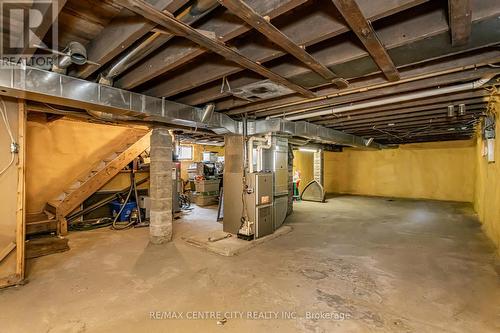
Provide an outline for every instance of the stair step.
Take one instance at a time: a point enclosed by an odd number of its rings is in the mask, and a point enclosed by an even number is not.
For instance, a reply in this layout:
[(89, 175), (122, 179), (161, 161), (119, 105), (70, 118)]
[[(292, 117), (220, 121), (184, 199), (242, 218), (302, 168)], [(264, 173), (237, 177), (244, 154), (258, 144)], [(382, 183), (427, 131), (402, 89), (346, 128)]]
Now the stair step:
[(54, 214), (46, 209), (43, 211), (49, 221), (50, 220), (55, 219), (56, 215), (55, 217), (55, 214)]
[(54, 199), (56, 200), (51, 200), (47, 203), (51, 206), (55, 208), (57, 208), (62, 202), (62, 200), (60, 200)]

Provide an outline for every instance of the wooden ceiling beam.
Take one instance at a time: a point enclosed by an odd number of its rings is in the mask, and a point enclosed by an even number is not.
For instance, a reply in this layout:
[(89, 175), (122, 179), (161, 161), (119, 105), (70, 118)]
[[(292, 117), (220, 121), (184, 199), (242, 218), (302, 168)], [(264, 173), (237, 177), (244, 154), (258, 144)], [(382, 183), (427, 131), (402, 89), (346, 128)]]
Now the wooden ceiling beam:
[(439, 115), (418, 117), (414, 117), (398, 121), (397, 119), (391, 120), (372, 122), (350, 126), (334, 125), (325, 125), (325, 127), (333, 128), (346, 132), (359, 129), (369, 129), (375, 126), (379, 128), (398, 129), (419, 125), (434, 124), (441, 124), (445, 125), (450, 124), (460, 124), (464, 126), (468, 121), (476, 119), (483, 110), (486, 110), (486, 106), (473, 109), (471, 109), (467, 115), (456, 118), (450, 118), (446, 116), (446, 112), (443, 110), (444, 115)]
[[(377, 97), (374, 88), (377, 87), (391, 89), (394, 91), (403, 84), (422, 78), (436, 77), (448, 73), (458, 72), (468, 69), (472, 69), (492, 63), (500, 62), (500, 51), (493, 49), (489, 49), (454, 56), (452, 61), (447, 57), (431, 61), (412, 68), (405, 68), (401, 69), (401, 80), (406, 82), (392, 82), (388, 83), (383, 76), (379, 75), (364, 78), (356, 81), (352, 81), (348, 90), (339, 93), (335, 87), (327, 86), (316, 91), (318, 95), (326, 100), (328, 99), (341, 98), (340, 102), (345, 101), (351, 101), (348, 96), (341, 96), (351, 90), (355, 90), (371, 88), (362, 95), (369, 95), (366, 97)], [(318, 105), (313, 101), (309, 101), (299, 96), (285, 96), (279, 100), (265, 101), (248, 105), (242, 105), (227, 111), (227, 114), (232, 115), (245, 113), (268, 112), (282, 113), (286, 105), (301, 106), (299, 107)], [(216, 109), (221, 110), (225, 110), (232, 104), (230, 100), (224, 100), (216, 103)], [(185, 102), (185, 99), (179, 99), (178, 102)]]
[[(29, 40), (28, 44), (25, 48), (20, 54), (27, 57), (32, 55), (36, 52), (37, 48), (31, 46), (37, 42), (34, 38), (42, 40), (46, 35), (52, 26), (57, 22), (59, 14), (62, 10), (66, 4), (67, 0), (53, 0), (51, 6), (47, 6), (47, 2), (40, 3), (34, 2), (32, 9), (37, 10), (42, 14), (43, 18), (42, 22), (33, 32), (33, 39)], [(50, 17), (50, 20), (45, 19), (46, 17)], [(55, 8), (52, 6), (56, 6)]]
[(312, 118), (308, 120), (317, 124), (321, 124), (331, 122), (339, 122), (350, 120), (368, 118), (381, 114), (391, 112), (400, 113), (424, 110), (436, 107), (447, 107), (447, 105), (452, 104), (457, 105), (462, 103), (467, 104), (474, 100), (488, 101), (489, 97), (489, 93), (487, 91), (478, 90), (474, 91), (450, 95), (446, 95), (439, 97), (434, 97), (426, 99), (400, 103), (391, 105), (354, 111), (335, 115)]
[(389, 81), (397, 81), (400, 77), (398, 72), (392, 60), (388, 54), (387, 51), (380, 41), (370, 22), (365, 17), (355, 0), (332, 0), (334, 4), (346, 21), (352, 30), (360, 40), (370, 55)]
[(471, 7), (470, 0), (448, 0), (448, 6), (449, 24), (451, 32), (451, 38), (453, 46), (461, 46), (465, 45), (469, 42), (471, 33), (472, 19)]
[[(380, 114), (375, 114), (371, 117), (362, 119), (357, 119), (338, 121), (332, 121), (320, 124), (327, 126), (339, 126), (347, 128), (370, 125), (381, 123), (406, 121), (421, 118), (433, 116), (434, 117), (447, 117), (447, 105), (441, 106), (435, 105), (437, 106), (428, 107), (418, 111), (408, 110), (404, 110), (390, 113)], [(485, 110), (487, 103), (479, 100), (467, 105), (466, 109), (468, 114), (476, 112), (474, 110)], [(319, 124), (317, 121), (315, 124)]]
[(317, 125), (334, 124), (345, 124), (350, 123), (375, 120), (381, 117), (388, 116), (395, 116), (403, 114), (412, 114), (416, 112), (426, 112), (430, 110), (446, 110), (449, 105), (455, 105), (464, 104), (468, 106), (473, 104), (484, 103), (488, 101), (487, 97), (480, 98), (476, 98), (445, 103), (432, 104), (398, 109), (378, 111), (360, 115), (358, 116), (345, 114), (338, 118), (332, 117), (328, 117), (328, 119), (324, 119), (313, 121), (307, 120)]
[[(243, 71), (241, 67), (228, 63), (208, 59), (181, 69), (164, 81), (158, 80), (154, 86), (149, 89), (142, 91), (147, 94), (168, 97), (196, 88), (193, 92), (193, 98), (188, 98), (181, 102), (192, 105), (196, 105), (229, 95), (228, 91), (221, 93), (221, 79)], [(309, 46), (329, 39), (349, 31), (349, 28), (335, 10), (334, 6), (330, 6), (321, 11), (311, 7), (301, 18), (291, 24), (287, 24), (277, 27), (297, 44)], [(391, 15), (407, 8), (421, 4), (422, 0), (380, 0), (376, 2), (368, 1), (362, 8), (373, 20)], [(287, 54), (281, 48), (270, 43), (250, 41), (241, 45), (240, 52), (249, 58), (262, 63), (276, 59)], [(326, 53), (321, 50), (317, 51), (319, 56), (311, 54), (328, 67), (339, 62), (339, 58), (356, 53), (354, 57), (365, 56), (367, 52), (349, 42), (345, 49), (343, 43), (336, 50)], [(305, 71), (315, 77), (315, 81), (319, 80), (325, 85), (324, 79), (299, 62), (289, 62), (292, 66), (292, 71), (281, 70), (280, 66), (274, 66), (280, 75), (287, 77), (296, 69)], [(125, 79), (134, 80), (134, 74), (140, 75), (142, 71), (153, 71), (157, 70), (154, 66), (150, 69), (144, 66), (151, 66), (154, 62), (146, 62), (139, 68), (124, 75), (123, 81), (119, 80), (116, 84), (120, 85)], [(173, 57), (178, 58), (173, 54), (178, 48), (173, 46), (169, 53), (164, 55), (166, 60), (160, 59), (154, 63), (159, 69)], [(237, 88), (245, 85), (230, 79), (231, 88)], [(215, 83), (208, 88), (200, 86), (211, 82)], [(443, 20), (442, 28), (448, 30), (447, 22)], [(258, 78), (253, 77), (252, 83), (259, 82)], [(441, 11), (437, 19), (442, 17)], [(251, 28), (251, 26), (245, 24), (244, 26)], [(255, 3), (263, 3), (261, 0)], [(331, 43), (332, 46), (339, 43)], [(266, 0), (272, 2), (277, 0)], [(255, 36), (261, 39), (259, 35)], [(328, 0), (326, 4), (330, 4)]]
[(336, 74), (306, 51), (304, 45), (300, 46), (291, 39), (272, 24), (269, 17), (264, 17), (260, 15), (253, 9), (241, 0), (218, 0), (221, 4), (248, 24), (261, 33), (268, 39), (282, 48), (325, 79), (333, 83), (339, 88), (346, 88), (348, 85), (347, 81)]
[(453, 73), (402, 83), (398, 85), (383, 87), (379, 89), (375, 89), (368, 91), (360, 91), (360, 92), (328, 99), (321, 100), (303, 105), (297, 105), (275, 110), (259, 112), (255, 112), (255, 115), (260, 118), (275, 115), (281, 115), (293, 112), (294, 114), (331, 109), (344, 104), (348, 104), (352, 105), (357, 103), (361, 103), (369, 101), (384, 100), (386, 96), (406, 93), (410, 93), (415, 91), (435, 88), (462, 82), (475, 80), (484, 76), (494, 74), (498, 72), (496, 69), (483, 66), (474, 71), (473, 69), (466, 71)]
[[(121, 53), (126, 50), (135, 42), (151, 31), (156, 25), (148, 20), (138, 20), (136, 15), (129, 10), (124, 8), (120, 12), (102, 31), (95, 39), (91, 41), (87, 47), (87, 55), (89, 60), (99, 64), (101, 66), (93, 65), (84, 65), (70, 71), (70, 75), (86, 79), (96, 71)], [(190, 1), (188, 0), (158, 0), (150, 2), (155, 4), (155, 8), (173, 13)]]
[[(116, 86), (125, 89), (131, 89), (136, 87), (167, 72), (177, 68), (208, 52), (207, 50), (187, 40), (182, 39), (160, 50), (155, 54), (142, 62), (142, 64), (135, 67), (127, 72), (120, 78), (116, 82)], [(222, 42), (227, 42), (251, 30), (251, 27), (246, 24), (235, 22), (235, 16), (227, 11), (201, 24), (198, 28), (203, 30), (215, 32), (218, 39)], [(308, 0), (248, 0), (255, 10), (264, 15), (275, 18), (303, 4)], [(245, 54), (248, 58), (254, 59), (249, 55)], [(234, 67), (241, 70), (239, 66)]]
[(244, 56), (234, 49), (228, 47), (216, 39), (213, 39), (188, 25), (178, 20), (171, 14), (161, 12), (149, 4), (142, 0), (114, 0), (119, 4), (155, 23), (164, 27), (176, 35), (184, 37), (199, 45), (212, 51), (231, 61), (232, 61), (243, 67), (253, 71), (304, 96), (312, 98), (316, 95), (309, 90), (304, 88), (269, 70), (263, 66), (255, 62)]

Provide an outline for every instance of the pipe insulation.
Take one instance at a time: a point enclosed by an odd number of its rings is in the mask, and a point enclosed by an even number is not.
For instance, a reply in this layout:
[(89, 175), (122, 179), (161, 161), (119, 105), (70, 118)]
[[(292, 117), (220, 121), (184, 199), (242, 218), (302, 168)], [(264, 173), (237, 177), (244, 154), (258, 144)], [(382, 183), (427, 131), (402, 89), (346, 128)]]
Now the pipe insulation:
[[(391, 97), (369, 102), (343, 106), (330, 109), (313, 112), (303, 113), (292, 116), (287, 116), (290, 114), (294, 114), (294, 112), (289, 112), (285, 117), (286, 120), (293, 121), (308, 118), (335, 114), (379, 106), (398, 103), (447, 94), (452, 93), (460, 92), (468, 90), (473, 90), (481, 87), (493, 78), (495, 76), (493, 75), (472, 82), (446, 87), (428, 90)], [(282, 115), (271, 116), (271, 118), (283, 117)]]

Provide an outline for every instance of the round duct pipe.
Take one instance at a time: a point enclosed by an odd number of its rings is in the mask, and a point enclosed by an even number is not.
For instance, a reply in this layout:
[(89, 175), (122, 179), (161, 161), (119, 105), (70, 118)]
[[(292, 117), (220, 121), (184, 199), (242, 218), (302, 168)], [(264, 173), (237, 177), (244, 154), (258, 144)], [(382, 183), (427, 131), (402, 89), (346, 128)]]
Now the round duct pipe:
[(60, 73), (65, 73), (66, 69), (72, 64), (80, 65), (84, 65), (87, 61), (87, 52), (85, 47), (79, 42), (74, 41), (69, 43), (63, 51), (64, 55), (58, 55), (54, 64), (53, 63), (52, 71)]

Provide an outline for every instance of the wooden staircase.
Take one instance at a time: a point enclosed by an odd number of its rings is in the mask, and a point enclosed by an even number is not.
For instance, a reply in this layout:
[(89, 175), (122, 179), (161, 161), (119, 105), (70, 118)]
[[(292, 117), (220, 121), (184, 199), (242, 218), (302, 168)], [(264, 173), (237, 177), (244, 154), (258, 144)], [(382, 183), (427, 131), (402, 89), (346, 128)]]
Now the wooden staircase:
[(67, 233), (67, 222), (65, 217), (79, 206), (89, 197), (103, 186), (116, 175), (126, 166), (150, 146), (150, 141), (151, 131), (146, 134), (142, 133), (134, 133), (124, 141), (124, 145), (93, 166), (89, 173), (82, 176), (77, 179), (61, 193), (46, 204), (43, 214), (37, 214), (37, 216), (27, 217), (27, 234), (30, 234), (49, 231), (57, 231), (57, 234), (64, 235)]

